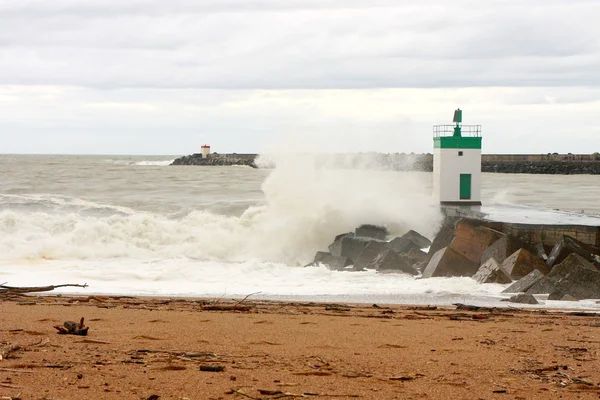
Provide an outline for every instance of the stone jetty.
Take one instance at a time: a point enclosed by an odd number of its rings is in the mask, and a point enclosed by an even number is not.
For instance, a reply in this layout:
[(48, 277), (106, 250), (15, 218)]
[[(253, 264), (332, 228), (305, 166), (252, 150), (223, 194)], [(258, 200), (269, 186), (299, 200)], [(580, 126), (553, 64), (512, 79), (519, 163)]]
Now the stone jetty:
[(257, 154), (238, 154), (234, 153), (230, 154), (222, 154), (214, 153), (210, 154), (206, 157), (199, 153), (181, 157), (174, 160), (170, 165), (184, 165), (207, 166), (248, 166), (253, 168), (257, 168), (255, 161)]
[[(368, 269), (384, 272), (394, 272), (418, 276), (422, 279), (437, 277), (470, 277), (481, 284), (489, 283), (510, 284), (503, 293), (515, 294), (509, 301), (533, 304), (537, 301), (533, 295), (547, 294), (549, 300), (571, 301), (585, 299), (600, 299), (600, 227), (583, 227), (581, 232), (571, 226), (573, 236), (581, 233), (585, 242), (563, 233), (553, 240), (551, 236), (541, 237), (535, 233), (537, 226), (530, 226), (528, 230), (513, 230), (511, 224), (503, 226), (497, 222), (464, 218), (448, 217), (432, 241), (415, 231), (409, 231), (402, 236), (391, 238), (385, 227), (370, 225), (359, 226), (355, 231), (341, 234), (334, 238), (327, 251), (319, 251), (310, 266), (322, 264), (333, 270), (346, 271), (362, 271)], [(593, 235), (589, 235), (588, 228), (596, 231)]]
[[(600, 174), (600, 153), (582, 155), (554, 153), (550, 154), (509, 155), (495, 154), (482, 154), (482, 172), (507, 173), (549, 174), (569, 175), (574, 174)], [(431, 172), (433, 168), (433, 154), (397, 153), (333, 153), (331, 154), (320, 154), (314, 157), (314, 162), (320, 165), (331, 165), (343, 168), (370, 168), (400, 171), (418, 171)], [(213, 153), (204, 158), (198, 153), (178, 158), (171, 165), (197, 165), (208, 166), (245, 165), (257, 168), (255, 163), (258, 154), (221, 154)], [(276, 165), (268, 165), (269, 168)]]

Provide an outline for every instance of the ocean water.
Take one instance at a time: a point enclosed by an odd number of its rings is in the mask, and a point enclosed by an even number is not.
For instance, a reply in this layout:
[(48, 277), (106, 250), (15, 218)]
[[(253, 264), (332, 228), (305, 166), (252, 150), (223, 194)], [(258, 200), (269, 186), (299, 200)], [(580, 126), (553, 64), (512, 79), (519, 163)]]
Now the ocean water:
[[(68, 283), (88, 283), (89, 288), (62, 292), (208, 297), (242, 297), (253, 292), (255, 298), (330, 301), (428, 304), (450, 304), (457, 301), (475, 304), (498, 304), (504, 285), (478, 285), (469, 278), (439, 278), (422, 280), (399, 274), (380, 274), (373, 272), (332, 272), (323, 267), (304, 267), (318, 250), (325, 250), (334, 236), (364, 223), (384, 224), (397, 236), (412, 228), (432, 238), (441, 221), (441, 216), (431, 199), (431, 173), (390, 171), (366, 158), (350, 169), (316, 162), (310, 157), (279, 156), (276, 169), (254, 169), (246, 167), (212, 167), (168, 166), (175, 156), (74, 156), (0, 155), (0, 281), (17, 286)], [(600, 215), (600, 178), (586, 175), (568, 176), (484, 174), (482, 195), (485, 203), (514, 203)], [(545, 301), (547, 307), (573, 307), (572, 303)], [(595, 302), (579, 302), (580, 307), (597, 308)]]

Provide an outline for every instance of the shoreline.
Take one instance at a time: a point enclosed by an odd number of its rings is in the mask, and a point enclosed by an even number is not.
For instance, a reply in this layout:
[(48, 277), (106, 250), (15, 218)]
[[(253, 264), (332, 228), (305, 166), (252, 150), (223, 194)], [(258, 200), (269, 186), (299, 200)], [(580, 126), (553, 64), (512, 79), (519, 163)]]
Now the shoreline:
[[(286, 397), (389, 399), (418, 398), (493, 398), (507, 394), (512, 398), (543, 399), (560, 395), (597, 398), (600, 388), (595, 378), (600, 362), (595, 356), (600, 349), (600, 344), (594, 340), (600, 321), (599, 315), (576, 312), (551, 313), (541, 310), (405, 306), (252, 301), (159, 299), (93, 296), (88, 298), (26, 296), (22, 303), (12, 300), (0, 301), (3, 325), (0, 329), (0, 351), (4, 354), (0, 364), (0, 395), (11, 398), (110, 399), (208, 399), (277, 398)], [(88, 336), (58, 335), (52, 326), (83, 317), (89, 329)], [(201, 372), (200, 366), (225, 367), (223, 372)]]

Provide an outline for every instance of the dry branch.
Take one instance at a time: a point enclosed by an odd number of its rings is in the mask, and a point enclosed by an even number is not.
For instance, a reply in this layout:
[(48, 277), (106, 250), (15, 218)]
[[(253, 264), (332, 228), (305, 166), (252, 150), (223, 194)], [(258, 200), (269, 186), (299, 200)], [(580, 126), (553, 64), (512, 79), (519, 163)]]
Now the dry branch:
[(3, 284), (0, 285), (0, 296), (5, 295), (10, 295), (26, 293), (41, 292), (51, 291), (58, 288), (69, 287), (77, 287), (84, 288), (88, 287), (87, 283), (83, 284), (65, 284), (44, 286), (32, 287), (17, 287), (7, 286)]

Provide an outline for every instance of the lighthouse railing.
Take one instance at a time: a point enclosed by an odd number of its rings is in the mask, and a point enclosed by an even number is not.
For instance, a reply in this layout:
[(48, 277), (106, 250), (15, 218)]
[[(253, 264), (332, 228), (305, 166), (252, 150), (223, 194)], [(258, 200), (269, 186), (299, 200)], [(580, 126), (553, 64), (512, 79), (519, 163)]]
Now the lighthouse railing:
[[(434, 125), (433, 130), (434, 138), (440, 137), (453, 136), (456, 125)], [(460, 125), (461, 129), (461, 133), (462, 137), (481, 137), (481, 125)]]

